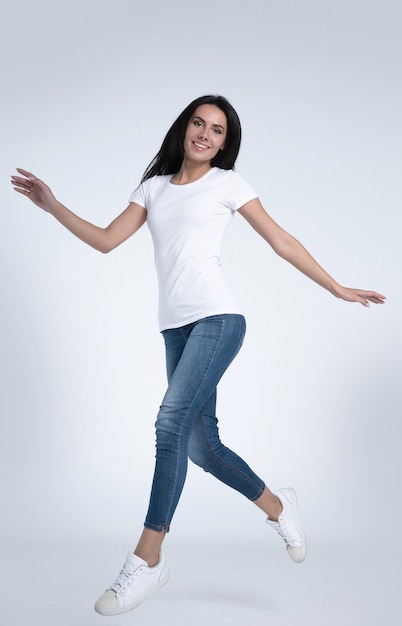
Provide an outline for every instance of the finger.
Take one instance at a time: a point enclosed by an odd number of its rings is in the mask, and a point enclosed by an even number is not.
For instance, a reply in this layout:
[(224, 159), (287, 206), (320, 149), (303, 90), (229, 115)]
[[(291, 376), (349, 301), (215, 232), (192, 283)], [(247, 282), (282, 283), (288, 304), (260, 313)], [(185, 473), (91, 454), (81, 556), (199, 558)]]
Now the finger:
[(16, 176), (12, 175), (14, 176), (11, 176), (11, 182), (14, 183), (23, 184), (27, 184), (32, 185), (32, 182), (34, 182), (29, 180), (29, 179)]
[(32, 179), (33, 178), (23, 178), (16, 176), (11, 176), (11, 183), (15, 186), (19, 186), (31, 191), (35, 190), (39, 191), (43, 191), (47, 186), (40, 179), (36, 178)]
[(367, 299), (376, 304), (383, 304), (385, 303), (385, 299), (384, 298), (376, 297), (370, 297)]
[(13, 176), (12, 178), (11, 176), (11, 182), (14, 187), (21, 187), (27, 190), (29, 190), (32, 188), (33, 182), (28, 180)]
[(382, 303), (386, 300), (385, 296), (376, 292), (364, 292), (366, 293), (362, 294), (366, 299), (374, 303)]
[(370, 302), (374, 304), (384, 304), (385, 302), (383, 298), (381, 298), (373, 296), (366, 296), (366, 300), (362, 303), (366, 302), (365, 306), (370, 306)]
[(14, 187), (14, 189), (15, 191), (28, 197), (30, 196), (30, 194), (29, 190), (21, 188)]
[(36, 176), (32, 173), (21, 168), (16, 168), (17, 171), (21, 174), (25, 176), (31, 180), (35, 180), (36, 178)]

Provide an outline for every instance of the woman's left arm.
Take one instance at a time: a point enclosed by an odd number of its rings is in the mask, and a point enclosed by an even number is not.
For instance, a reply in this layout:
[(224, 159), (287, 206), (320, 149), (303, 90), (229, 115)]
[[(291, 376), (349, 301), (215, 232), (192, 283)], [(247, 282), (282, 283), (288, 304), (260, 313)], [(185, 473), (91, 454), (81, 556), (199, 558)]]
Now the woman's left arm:
[(277, 224), (267, 213), (258, 199), (254, 199), (242, 206), (238, 211), (249, 223), (258, 234), (264, 238), (277, 254), (292, 264), (296, 268), (335, 296), (350, 302), (358, 302), (367, 307), (372, 303), (384, 303), (385, 297), (377, 292), (343, 287), (332, 278), (315, 260), (301, 243)]

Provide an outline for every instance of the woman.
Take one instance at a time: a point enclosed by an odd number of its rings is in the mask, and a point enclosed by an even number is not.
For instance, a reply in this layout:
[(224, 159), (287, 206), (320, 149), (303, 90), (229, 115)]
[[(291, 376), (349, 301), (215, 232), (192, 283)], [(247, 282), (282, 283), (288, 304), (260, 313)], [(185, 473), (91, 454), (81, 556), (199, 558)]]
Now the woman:
[(86, 243), (106, 254), (131, 236), (147, 221), (153, 239), (159, 287), (159, 321), (166, 347), (168, 386), (156, 421), (156, 463), (148, 511), (141, 536), (134, 552), (130, 552), (116, 581), (97, 601), (95, 609), (103, 615), (119, 614), (135, 608), (151, 593), (166, 583), (170, 575), (160, 546), (168, 530), (184, 484), (188, 458), (254, 502), (267, 516), (267, 521), (284, 539), (288, 553), (295, 562), (302, 562), (306, 554), (306, 540), (300, 523), (295, 492), (290, 488), (272, 492), (241, 458), (222, 444), (219, 437), (215, 412), (217, 383), (241, 347), (245, 331), (245, 322), (240, 306), (221, 272), (220, 253), (223, 236), (236, 210), (270, 245), (274, 251), (335, 296), (367, 306), (371, 303), (383, 303), (385, 297), (375, 292), (342, 287), (324, 271), (301, 244), (271, 219), (262, 206), (256, 194), (233, 169), (240, 148), (241, 128), (237, 114), (227, 100), (220, 96), (204, 96), (193, 101), (181, 114), (168, 132), (158, 153), (146, 170), (140, 185), (131, 196), (127, 208), (107, 228), (100, 228), (80, 218), (58, 202), (47, 185), (26, 170), (18, 169), (20, 176), (12, 176), (12, 183), (16, 191), (28, 197)]

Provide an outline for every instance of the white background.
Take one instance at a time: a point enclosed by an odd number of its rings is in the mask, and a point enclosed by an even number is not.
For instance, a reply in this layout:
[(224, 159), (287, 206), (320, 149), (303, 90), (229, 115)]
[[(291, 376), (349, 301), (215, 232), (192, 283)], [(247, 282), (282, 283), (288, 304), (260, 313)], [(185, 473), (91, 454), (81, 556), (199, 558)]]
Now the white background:
[[(339, 624), (361, 625), (386, 614), (389, 624), (397, 624), (392, 564), (400, 547), (401, 289), (401, 12), (398, 0), (219, 1), (142, 3), (126, 0), (72, 0), (68, 3), (24, 0), (1, 11), (1, 289), (1, 392), (2, 536), (5, 556), (2, 588), (21, 596), (9, 578), (29, 563), (31, 599), (14, 613), (11, 601), (7, 624), (88, 624), (101, 618), (84, 612), (116, 573), (107, 567), (106, 552), (115, 570), (138, 537), (146, 510), (154, 460), (154, 422), (165, 384), (163, 347), (156, 322), (156, 285), (150, 236), (146, 229), (105, 257), (76, 240), (56, 222), (12, 190), (8, 181), (16, 166), (26, 168), (45, 180), (61, 201), (88, 220), (105, 226), (122, 210), (174, 119), (191, 100), (208, 92), (226, 95), (241, 116), (244, 138), (236, 169), (256, 189), (269, 214), (299, 239), (338, 281), (348, 286), (375, 289), (388, 296), (388, 304), (368, 309), (336, 300), (278, 258), (238, 215), (227, 237), (223, 264), (244, 306), (248, 327), (245, 345), (220, 386), (218, 414), (222, 436), (273, 488), (290, 484), (297, 488), (310, 544), (310, 562), (301, 566), (315, 590), (314, 598), (304, 589), (302, 569), (297, 570), (298, 582), (289, 583), (286, 574), (269, 607), (259, 603), (260, 594), (239, 606), (239, 589), (228, 586), (223, 609), (217, 591), (191, 598), (192, 620), (177, 613), (175, 623), (203, 624), (211, 609), (219, 624), (267, 623), (275, 610), (274, 624)], [(192, 574), (208, 580), (208, 549), (215, 564), (226, 558), (258, 572), (262, 558), (270, 584), (286, 556), (281, 552), (275, 567), (269, 561), (279, 548), (257, 509), (192, 466), (166, 548), (170, 555), (195, 555), (188, 573), (179, 570), (171, 590), (140, 609), (144, 624), (154, 624), (165, 613), (167, 599), (181, 607), (180, 575), (189, 600)], [(59, 552), (70, 554), (71, 580), (50, 590), (43, 580), (61, 580)], [(375, 613), (352, 589), (346, 572), (354, 561), (353, 582), (366, 576), (361, 598), (376, 598)], [(286, 584), (302, 589), (301, 604), (288, 603)], [(53, 596), (52, 609), (43, 605), (43, 595)], [(335, 595), (324, 595), (334, 582), (340, 586)], [(79, 586), (83, 613), (74, 598)], [(258, 587), (248, 572), (247, 582)]]

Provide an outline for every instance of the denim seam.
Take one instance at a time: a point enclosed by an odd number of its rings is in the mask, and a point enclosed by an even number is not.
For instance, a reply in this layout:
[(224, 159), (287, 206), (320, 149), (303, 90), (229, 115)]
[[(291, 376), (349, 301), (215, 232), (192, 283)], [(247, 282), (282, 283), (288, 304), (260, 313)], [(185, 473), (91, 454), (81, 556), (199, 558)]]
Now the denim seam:
[(252, 501), (253, 501), (259, 498), (262, 494), (265, 488), (265, 484), (263, 482), (263, 487), (261, 488), (243, 472), (226, 461), (217, 455), (211, 447), (202, 413), (200, 413), (200, 419), (202, 426), (202, 430), (204, 434), (204, 437), (207, 443), (207, 446), (212, 456), (220, 461), (224, 465), (243, 477), (250, 485), (257, 489), (258, 493), (254, 498), (247, 498)]

